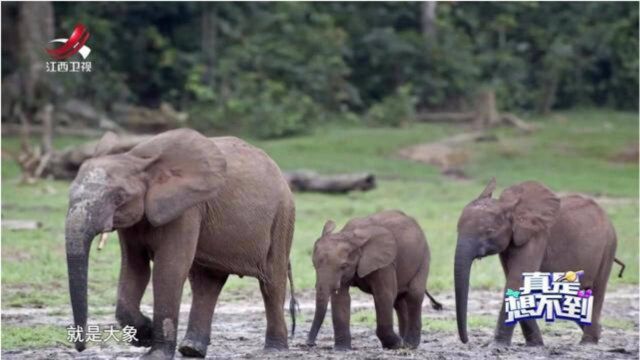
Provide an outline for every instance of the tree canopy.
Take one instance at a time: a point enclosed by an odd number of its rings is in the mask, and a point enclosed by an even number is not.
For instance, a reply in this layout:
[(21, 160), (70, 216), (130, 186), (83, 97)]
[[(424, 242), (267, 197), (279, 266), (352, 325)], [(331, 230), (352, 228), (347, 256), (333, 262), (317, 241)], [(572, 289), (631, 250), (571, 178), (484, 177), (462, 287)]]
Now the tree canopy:
[[(302, 131), (312, 124), (333, 117), (350, 119), (371, 111), (369, 118), (380, 118), (382, 103), (398, 109), (398, 100), (421, 111), (461, 108), (482, 88), (494, 89), (500, 108), (521, 111), (540, 111), (584, 105), (604, 106), (625, 109), (638, 109), (638, 3), (577, 3), (555, 2), (533, 3), (436, 3), (434, 19), (426, 15), (425, 3), (409, 2), (355, 3), (351, 2), (199, 3), (78, 3), (56, 2), (54, 6), (56, 36), (67, 35), (77, 23), (84, 23), (91, 33), (93, 72), (89, 74), (57, 74), (66, 95), (83, 99), (108, 111), (114, 103), (123, 102), (152, 107), (164, 102), (189, 113), (194, 127), (245, 127), (264, 137), (282, 136)], [(3, 77), (15, 71), (19, 59), (7, 41), (3, 41)], [(18, 4), (3, 4), (3, 20), (11, 20)]]

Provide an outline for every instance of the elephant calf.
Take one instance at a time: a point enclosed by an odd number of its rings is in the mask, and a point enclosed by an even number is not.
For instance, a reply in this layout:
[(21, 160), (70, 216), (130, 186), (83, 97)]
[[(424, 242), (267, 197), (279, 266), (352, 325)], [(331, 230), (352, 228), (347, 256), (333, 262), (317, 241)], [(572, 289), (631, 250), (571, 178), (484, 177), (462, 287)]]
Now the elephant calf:
[[(374, 296), (377, 324), (376, 333), (384, 348), (397, 349), (404, 344), (414, 349), (420, 344), (422, 303), (425, 292), (431, 300), (433, 308), (442, 308), (425, 290), (429, 268), (430, 254), (427, 242), (423, 231), (414, 219), (399, 211), (383, 211), (367, 217), (351, 219), (339, 233), (333, 233), (336, 224), (330, 220), (325, 224), (322, 235), (315, 243), (313, 255), (313, 264), (316, 270), (316, 305), (315, 314), (307, 342), (308, 346), (313, 346), (327, 310), (327, 303), (331, 298), (335, 345), (335, 349), (342, 350), (351, 349), (351, 339), (349, 326), (350, 312), (350, 302), (349, 287), (354, 286)], [(394, 307), (398, 317), (400, 337), (395, 333), (393, 327), (393, 311)]]
[[(584, 270), (581, 286), (592, 290), (594, 298), (591, 326), (583, 326), (582, 343), (597, 343), (600, 336), (600, 314), (617, 244), (615, 231), (605, 212), (593, 200), (575, 195), (560, 197), (538, 182), (529, 181), (514, 185), (504, 190), (499, 199), (492, 199), (492, 193), (495, 188), (494, 178), (481, 194), (464, 208), (458, 223), (458, 236), (454, 268), (457, 322), (460, 339), (463, 343), (467, 342), (466, 316), (470, 270), (473, 260), (498, 253), (506, 278), (505, 289), (519, 289), (522, 285), (522, 272), (563, 272), (571, 270)], [(543, 341), (536, 320), (530, 319), (520, 322), (527, 345), (542, 345)], [(495, 337), (496, 344), (510, 345), (514, 326), (505, 324), (504, 302), (499, 316)]]

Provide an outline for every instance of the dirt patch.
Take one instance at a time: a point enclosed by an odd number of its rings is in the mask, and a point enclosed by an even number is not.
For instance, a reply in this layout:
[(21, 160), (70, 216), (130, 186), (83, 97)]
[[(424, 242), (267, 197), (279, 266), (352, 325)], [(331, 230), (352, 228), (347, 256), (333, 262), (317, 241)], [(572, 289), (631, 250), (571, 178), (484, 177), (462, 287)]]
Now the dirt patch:
[(621, 163), (638, 163), (639, 159), (639, 150), (640, 144), (636, 143), (635, 144), (631, 144), (622, 149), (620, 152), (611, 157), (611, 161)]
[[(353, 350), (348, 352), (333, 352), (333, 333), (329, 314), (318, 336), (317, 347), (309, 348), (304, 344), (313, 314), (313, 294), (308, 292), (298, 297), (301, 305), (297, 335), (289, 342), (290, 350), (285, 352), (266, 352), (262, 349), (264, 342), (265, 319), (261, 302), (256, 302), (253, 295), (238, 299), (237, 294), (223, 295), (217, 308), (212, 327), (212, 342), (208, 349), (207, 358), (214, 359), (249, 358), (264, 359), (297, 359), (301, 358), (320, 359), (405, 359), (410, 358), (449, 359), (453, 358), (484, 359), (556, 358), (561, 359), (607, 359), (638, 358), (638, 287), (628, 286), (617, 286), (607, 294), (603, 311), (605, 323), (600, 344), (595, 346), (578, 346), (581, 333), (578, 327), (564, 324), (541, 325), (546, 343), (545, 347), (531, 348), (525, 346), (520, 330), (516, 329), (512, 346), (507, 348), (494, 347), (491, 342), (493, 331), (492, 326), (469, 326), (470, 341), (467, 345), (459, 342), (456, 331), (431, 331), (423, 330), (422, 343), (417, 350), (383, 351), (375, 334), (375, 324), (351, 324)], [(101, 343), (79, 354), (64, 344), (54, 347), (39, 349), (3, 349), (2, 357), (8, 359), (122, 359), (136, 358), (147, 350), (123, 345)], [(24, 326), (51, 325), (65, 327), (70, 321), (70, 311), (65, 308), (51, 309), (7, 309), (3, 311), (2, 324)], [(489, 316), (494, 319), (500, 307), (499, 292), (473, 289), (470, 294), (469, 316)], [(455, 322), (455, 301), (452, 292), (435, 294), (436, 298), (444, 304), (444, 310), (439, 312), (431, 309), (426, 300), (424, 305), (423, 316), (426, 323), (433, 319)], [(114, 323), (113, 308), (91, 309), (91, 323), (109, 326)], [(363, 309), (374, 311), (371, 297), (352, 290), (352, 314)], [(179, 341), (184, 336), (189, 307), (186, 303), (181, 308), (181, 318), (178, 334)], [(607, 322), (627, 324), (614, 327), (607, 326)], [(151, 306), (143, 306), (144, 313), (151, 314)]]
[(492, 141), (498, 141), (494, 135), (486, 134), (483, 132), (471, 132), (458, 134), (432, 143), (418, 144), (404, 148), (398, 151), (398, 155), (402, 158), (438, 167), (442, 171), (443, 175), (459, 179), (469, 179), (462, 169), (462, 166), (470, 160), (470, 152), (463, 146), (469, 142)]

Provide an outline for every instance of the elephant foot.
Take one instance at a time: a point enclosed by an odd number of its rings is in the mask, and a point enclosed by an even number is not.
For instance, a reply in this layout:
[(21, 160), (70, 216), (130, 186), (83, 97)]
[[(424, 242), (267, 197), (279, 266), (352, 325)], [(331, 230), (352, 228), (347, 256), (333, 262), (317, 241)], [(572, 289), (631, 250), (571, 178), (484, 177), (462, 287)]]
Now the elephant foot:
[(140, 357), (139, 359), (144, 360), (170, 360), (174, 359), (174, 353), (172, 352), (170, 353), (162, 349), (152, 349), (147, 353)]
[(418, 337), (417, 339), (413, 338), (405, 338), (404, 341), (404, 347), (408, 349), (415, 349), (419, 346), (420, 342), (420, 338)]
[(584, 334), (586, 335), (583, 335), (581, 341), (580, 340), (580, 345), (585, 345), (590, 344), (597, 345), (599, 340), (599, 339), (589, 335)]
[(399, 349), (403, 346), (403, 342), (401, 338), (395, 334), (391, 335), (383, 336), (379, 336), (381, 343), (383, 348), (392, 350)]
[(348, 351), (352, 350), (351, 345), (349, 344), (335, 344), (334, 346), (334, 350), (337, 351)]
[(143, 318), (144, 320), (142, 324), (138, 326), (134, 326), (137, 332), (136, 331), (135, 339), (130, 344), (136, 347), (151, 347), (153, 338), (153, 331), (152, 320), (145, 316)]
[(540, 338), (541, 339), (536, 339), (528, 340), (527, 338), (526, 342), (525, 340), (526, 346), (531, 347), (544, 346), (544, 343), (542, 339)]
[(137, 347), (151, 347), (153, 338), (153, 322), (149, 317), (145, 316), (138, 311), (136, 312), (125, 310), (125, 308), (119, 305), (116, 310), (116, 318), (121, 328), (125, 328), (127, 326), (133, 326), (136, 330), (135, 335), (130, 344)]
[(279, 351), (288, 350), (288, 347), (287, 338), (285, 335), (284, 339), (281, 339), (273, 337), (267, 337), (265, 340), (265, 344), (264, 349), (267, 351)]
[(491, 344), (491, 347), (494, 348), (501, 348), (510, 347), (511, 345), (511, 339), (507, 339), (501, 338), (496, 337)]
[(495, 339), (493, 341), (488, 344), (488, 348), (491, 352), (494, 355), (498, 355), (507, 351), (509, 351), (510, 345), (511, 347), (511, 342), (509, 341), (499, 341)]
[(185, 338), (181, 343), (179, 348), (179, 352), (185, 357), (189, 357), (204, 358), (206, 355), (208, 344), (203, 342)]

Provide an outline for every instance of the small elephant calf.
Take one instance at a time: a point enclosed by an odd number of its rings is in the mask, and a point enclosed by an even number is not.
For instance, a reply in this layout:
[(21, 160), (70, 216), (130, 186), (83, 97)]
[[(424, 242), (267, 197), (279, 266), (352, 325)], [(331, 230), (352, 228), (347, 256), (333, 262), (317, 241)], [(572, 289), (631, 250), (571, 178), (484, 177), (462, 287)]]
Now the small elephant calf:
[[(422, 303), (425, 293), (431, 299), (433, 307), (438, 310), (443, 307), (426, 292), (426, 282), (429, 268), (430, 254), (427, 242), (423, 231), (414, 219), (399, 211), (384, 211), (369, 216), (350, 220), (339, 233), (333, 233), (336, 224), (330, 220), (325, 224), (322, 235), (315, 243), (313, 255), (313, 263), (316, 270), (316, 305), (315, 314), (310, 332), (308, 336), (307, 345), (314, 346), (317, 335), (325, 316), (329, 299), (331, 300), (335, 343), (335, 350), (346, 350), (351, 348), (351, 338), (349, 326), (350, 312), (350, 302), (349, 287), (354, 286), (374, 296), (377, 325), (376, 333), (384, 348), (395, 349), (405, 346), (415, 348), (420, 344)], [(393, 327), (393, 311), (394, 307), (398, 317), (400, 337), (395, 333)]]

